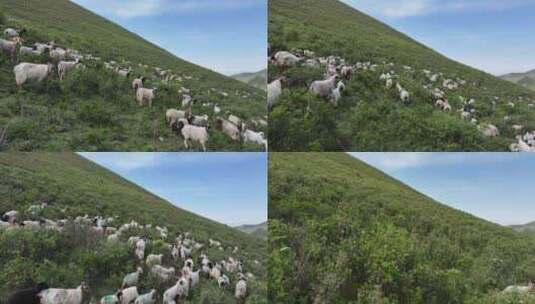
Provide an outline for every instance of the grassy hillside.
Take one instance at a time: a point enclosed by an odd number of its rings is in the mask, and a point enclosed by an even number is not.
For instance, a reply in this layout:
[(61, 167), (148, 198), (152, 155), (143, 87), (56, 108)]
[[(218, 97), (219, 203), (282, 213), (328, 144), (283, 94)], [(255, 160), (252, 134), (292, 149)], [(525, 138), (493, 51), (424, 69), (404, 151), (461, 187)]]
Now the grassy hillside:
[[(324, 79), (325, 65), (315, 68), (305, 66), (302, 62), (293, 67), (284, 69), (269, 64), (269, 81), (285, 75), (288, 83), (278, 103), (270, 113), (270, 147), (272, 151), (341, 151), (446, 151), (505, 151), (515, 138), (512, 124), (521, 124), (528, 130), (534, 129), (535, 108), (528, 105), (534, 103), (535, 94), (527, 89), (453, 61), (382, 23), (336, 0), (270, 0), (269, 5), (269, 41), (272, 53), (297, 49), (314, 51), (316, 57), (339, 56), (344, 59), (347, 65), (369, 62), (377, 65), (375, 70), (358, 70), (351, 80), (345, 81), (346, 89), (337, 108), (325, 100), (307, 93), (308, 86), (315, 80)], [(501, 135), (494, 139), (483, 138), (476, 125), (462, 119), (459, 111), (462, 107), (461, 96), (467, 99), (474, 98), (478, 125), (493, 124), (499, 128)], [(379, 79), (380, 75), (391, 71), (395, 73), (394, 83), (399, 82), (411, 95), (409, 104), (402, 103), (395, 88), (387, 89), (384, 81)], [(434, 100), (430, 90), (439, 87), (443, 89), (452, 107), (452, 112), (445, 112), (434, 106)], [(442, 86), (444, 79), (463, 80), (467, 83), (454, 90), (445, 90)], [(435, 83), (429, 83), (423, 70), (442, 75)], [(507, 107), (507, 102), (515, 102), (514, 110)], [(430, 85), (430, 89), (425, 89), (423, 85)]]
[(235, 228), (241, 231), (261, 239), (266, 240), (268, 236), (268, 227), (267, 222), (265, 222), (260, 224), (254, 225), (243, 225)]
[(535, 70), (534, 70), (523, 73), (512, 73), (501, 76), (499, 77), (503, 79), (523, 86), (529, 89), (534, 90), (535, 90)]
[(525, 285), (535, 278), (535, 238), (483, 220), (441, 204), (347, 154), (339, 153), (269, 153), (269, 209), (270, 257), (268, 270), (269, 276), (269, 299), (275, 303), (287, 303), (289, 298), (294, 303), (518, 303), (535, 303), (535, 297), (500, 293), (506, 286), (514, 284)]
[[(52, 78), (40, 85), (26, 85), (22, 91), (16, 88), (11, 60), (5, 53), (0, 56), (0, 128), (3, 132), (7, 127), (2, 149), (23, 151), (38, 150), (66, 151), (64, 150), (167, 151), (185, 150), (182, 142), (165, 123), (165, 111), (169, 108), (181, 108), (178, 90), (182, 87), (189, 89), (196, 103), (192, 112), (197, 115), (208, 114), (213, 122), (216, 118), (212, 106), (216, 104), (222, 109), (221, 116), (228, 111), (246, 120), (251, 129), (262, 129), (251, 121), (265, 116), (265, 93), (232, 79), (184, 61), (113, 23), (84, 9), (68, 0), (31, 0), (25, 1), (9, 0), (0, 2), (0, 29), (11, 27), (26, 29), (24, 45), (30, 46), (37, 42), (55, 41), (58, 47), (74, 49), (102, 60), (84, 60), (85, 70), (71, 71), (64, 82), (59, 82), (56, 69)], [(147, 77), (145, 87), (159, 87), (158, 92), (152, 108), (138, 106), (131, 85), (133, 78), (139, 75)], [(261, 147), (244, 145), (232, 142), (214, 128), (212, 123), (211, 139), (207, 147), (211, 150), (260, 150)], [(134, 69), (128, 80), (105, 68), (104, 61), (117, 61), (117, 67)], [(46, 53), (40, 56), (22, 55), (16, 60), (43, 64), (50, 61)], [(166, 82), (155, 73), (155, 68), (168, 70), (181, 78)]]
[[(212, 261), (219, 261), (229, 256), (244, 260), (244, 271), (251, 272), (257, 277), (249, 282), (252, 294), (247, 303), (265, 303), (266, 285), (265, 281), (266, 273), (264, 266), (266, 243), (232, 228), (201, 217), (181, 209), (135, 185), (119, 176), (75, 154), (63, 153), (1, 153), (0, 158), (0, 214), (10, 210), (22, 211), (23, 218), (29, 216), (26, 211), (30, 205), (42, 202), (48, 203), (42, 214), (43, 218), (55, 220), (66, 218), (70, 219), (83, 215), (111, 217), (116, 216), (118, 225), (134, 220), (142, 224), (168, 226), (170, 243), (178, 233), (190, 232), (193, 238), (202, 243), (208, 243), (208, 238), (221, 240), (224, 250), (213, 247), (202, 249)], [(0, 245), (3, 249), (0, 254), (0, 299), (5, 299), (7, 294), (17, 289), (29, 286), (34, 282), (45, 281), (55, 287), (75, 287), (84, 279), (91, 285), (93, 300), (98, 300), (102, 295), (113, 293), (120, 285), (124, 275), (137, 269), (132, 249), (123, 244), (111, 244), (105, 240), (97, 239), (76, 231), (59, 234), (55, 232), (33, 232), (26, 229), (17, 229), (12, 231), (0, 230)], [(232, 291), (236, 280), (230, 273), (232, 289), (226, 292), (219, 289), (215, 283), (203, 278), (190, 303), (234, 303)], [(162, 246), (164, 242), (155, 238), (154, 232), (137, 230), (128, 235), (145, 235), (154, 241), (148, 245), (147, 253), (165, 253), (165, 260), (169, 260), (169, 252)], [(138, 287), (148, 290), (155, 286), (146, 274)], [(173, 266), (179, 270), (182, 266), (182, 261), (177, 261)], [(162, 290), (172, 285), (166, 284), (157, 288)], [(239, 252), (233, 252), (235, 245), (239, 248)], [(194, 259), (201, 253), (195, 252)]]
[(231, 76), (233, 78), (237, 80), (245, 83), (257, 88), (265, 91), (267, 88), (267, 69), (254, 73), (244, 73)]

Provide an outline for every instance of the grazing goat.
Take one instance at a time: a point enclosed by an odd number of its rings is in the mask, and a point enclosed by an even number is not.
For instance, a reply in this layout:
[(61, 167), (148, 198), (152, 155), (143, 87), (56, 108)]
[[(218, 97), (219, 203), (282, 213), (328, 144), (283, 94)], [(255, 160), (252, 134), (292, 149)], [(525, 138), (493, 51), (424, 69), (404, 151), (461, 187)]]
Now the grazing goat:
[(74, 289), (62, 289), (52, 288), (44, 290), (39, 293), (39, 297), (41, 298), (41, 304), (81, 304), (86, 302), (89, 298), (89, 287), (83, 281), (78, 288)]
[(28, 81), (32, 81), (41, 82), (46, 78), (52, 74), (53, 67), (52, 64), (42, 64), (24, 63), (20, 63), (14, 67), (13, 71), (15, 75), (16, 84), (20, 87)]
[(186, 149), (189, 149), (188, 141), (194, 141), (200, 143), (204, 151), (206, 152), (206, 144), (209, 138), (207, 128), (205, 127), (200, 127), (192, 125), (185, 119), (179, 119), (177, 123), (173, 125), (173, 129), (178, 135), (183, 137)]
[(240, 139), (240, 132), (237, 126), (231, 122), (222, 118), (217, 118), (216, 125), (218, 129), (228, 136), (234, 141), (239, 141)]
[(315, 81), (310, 85), (309, 91), (314, 94), (324, 98), (328, 97), (335, 88), (336, 87), (336, 83), (338, 79), (338, 75), (334, 75), (325, 80), (321, 80)]
[(286, 82), (286, 78), (285, 77), (281, 77), (268, 84), (267, 90), (269, 91), (267, 92), (268, 98), (267, 97), (268, 104), (268, 109), (271, 110), (274, 105), (275, 105), (279, 98), (282, 93), (283, 86)]
[(156, 88), (150, 89), (148, 89), (140, 87), (139, 89), (138, 87), (136, 94), (136, 98), (140, 106), (145, 105), (143, 104), (148, 103), (151, 108), (152, 104), (152, 103), (155, 96)]

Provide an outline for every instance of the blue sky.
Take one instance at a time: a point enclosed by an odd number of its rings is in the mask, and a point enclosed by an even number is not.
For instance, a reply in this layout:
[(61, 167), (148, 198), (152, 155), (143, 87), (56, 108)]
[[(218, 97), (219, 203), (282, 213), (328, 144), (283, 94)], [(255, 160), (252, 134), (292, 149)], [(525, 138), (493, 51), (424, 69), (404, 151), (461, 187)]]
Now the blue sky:
[(79, 153), (83, 156), (107, 168), (181, 208), (231, 226), (246, 224), (257, 224), (267, 220), (267, 157), (265, 153)]
[(522, 224), (535, 221), (535, 154), (507, 153), (350, 153), (353, 155), (440, 202), (470, 213), (481, 218), (503, 225)]
[(74, 2), (116, 23), (173, 53), (181, 58), (227, 75), (243, 72), (255, 72), (266, 68), (267, 30), (267, 0), (112, 0), (71, 0)]
[(453, 59), (493, 74), (498, 75), (513, 72), (524, 72), (535, 68), (535, 20), (534, 16), (535, 8), (535, 0), (378, 0), (341, 0), (382, 21), (428, 46)]

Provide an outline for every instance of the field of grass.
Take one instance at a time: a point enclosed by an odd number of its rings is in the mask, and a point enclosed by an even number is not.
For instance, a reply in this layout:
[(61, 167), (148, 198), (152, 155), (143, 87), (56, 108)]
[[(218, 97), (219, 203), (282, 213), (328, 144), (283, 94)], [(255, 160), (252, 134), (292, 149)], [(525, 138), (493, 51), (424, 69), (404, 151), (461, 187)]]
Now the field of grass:
[[(303, 49), (314, 51), (317, 56), (339, 55), (350, 64), (369, 61), (379, 65), (376, 71), (359, 71), (347, 84), (338, 108), (306, 91), (313, 80), (323, 79), (324, 68), (308, 68), (300, 64), (290, 69), (281, 69), (269, 64), (269, 81), (285, 75), (289, 82), (278, 103), (269, 114), (269, 122), (270, 151), (506, 151), (515, 140), (514, 124), (522, 125), (529, 131), (535, 129), (535, 107), (528, 106), (535, 101), (535, 93), (527, 89), (453, 61), (382, 23), (336, 0), (270, 0), (269, 5), (269, 41), (272, 52), (284, 50)], [(426, 79), (422, 73), (424, 69), (443, 74), (445, 78), (466, 80), (467, 84), (457, 90), (445, 92), (454, 110), (446, 113), (435, 107), (431, 94), (423, 88)], [(476, 99), (477, 118), (479, 124), (493, 124), (499, 128), (501, 135), (492, 139), (484, 138), (475, 125), (462, 120), (458, 111), (461, 107), (460, 96)], [(379, 80), (380, 74), (393, 69), (396, 73), (398, 82), (411, 93), (411, 102), (407, 105), (401, 103), (395, 89), (387, 90), (384, 81)], [(510, 101), (516, 104), (514, 110), (506, 106)], [(404, 70), (403, 65), (411, 66), (412, 71)], [(493, 107), (495, 97), (499, 98)], [(395, 63), (393, 68), (387, 63)], [(441, 80), (434, 85), (442, 85)]]
[(269, 248), (270, 254), (268, 266), (269, 285), (269, 301), (276, 303), (314, 303), (512, 303), (535, 303), (534, 295), (507, 294), (500, 292), (508, 285), (525, 285), (535, 279), (535, 239), (533, 235), (518, 233), (512, 229), (494, 224), (441, 204), (347, 154), (341, 153), (269, 153)]
[[(0, 2), (0, 30), (6, 27), (25, 28), (25, 45), (41, 42), (55, 41), (61, 47), (74, 49), (100, 58), (104, 61), (114, 60), (124, 67), (131, 66), (135, 69), (128, 80), (105, 69), (102, 62), (85, 62), (87, 69), (68, 73), (66, 81), (60, 83), (56, 72), (53, 78), (40, 85), (28, 85), (21, 90), (17, 90), (12, 70), (14, 65), (6, 55), (0, 55), (0, 135), (5, 131), (4, 141), (0, 143), (0, 149), (15, 151), (82, 151), (174, 151), (185, 150), (182, 140), (170, 130), (165, 121), (165, 111), (169, 108), (180, 108), (179, 87), (189, 88), (196, 103), (192, 112), (197, 115), (208, 114), (215, 121), (213, 107), (202, 107), (204, 103), (218, 104), (222, 110), (221, 116), (228, 111), (244, 119), (250, 128), (261, 131), (264, 127), (254, 125), (251, 120), (265, 117), (265, 92), (248, 86), (230, 78), (184, 61), (111, 22), (92, 13), (67, 0), (8, 0)], [(138, 106), (130, 83), (136, 75), (147, 76), (146, 88), (155, 86), (160, 88), (152, 108)], [(220, 151), (261, 150), (259, 146), (234, 143), (212, 125), (208, 149)], [(172, 70), (177, 75), (186, 76), (180, 81), (163, 82), (155, 76), (153, 67)], [(46, 56), (34, 58), (23, 57), (18, 60), (37, 63), (50, 61)], [(139, 67), (140, 63), (150, 68)]]
[[(41, 202), (47, 202), (49, 207), (45, 208), (42, 216), (49, 219), (73, 218), (80, 215), (118, 216), (118, 224), (135, 220), (141, 224), (168, 226), (170, 236), (188, 232), (199, 242), (207, 243), (209, 238), (220, 240), (226, 250), (221, 251), (216, 248), (205, 249), (206, 253), (214, 262), (232, 255), (244, 261), (244, 271), (251, 272), (257, 277), (248, 283), (252, 292), (246, 303), (266, 303), (267, 288), (265, 263), (267, 250), (265, 242), (247, 234), (180, 209), (113, 173), (75, 154), (65, 153), (0, 153), (0, 214), (10, 210), (20, 210), (25, 217), (28, 206)], [(75, 288), (83, 280), (89, 283), (94, 301), (106, 294), (110, 294), (119, 288), (124, 275), (135, 270), (135, 259), (132, 251), (123, 244), (114, 244), (90, 237), (90, 232), (67, 229), (66, 233), (46, 232), (37, 233), (24, 229), (19, 229), (12, 231), (0, 231), (0, 299), (6, 299), (8, 294), (17, 289), (27, 287), (36, 282), (47, 281), (51, 286)], [(214, 282), (203, 280), (189, 303), (235, 303), (231, 290), (221, 291)], [(154, 241), (148, 246), (147, 253), (165, 252), (162, 241)], [(144, 276), (139, 286), (145, 291), (155, 286), (148, 276)], [(235, 245), (240, 248), (238, 253), (231, 253)], [(160, 291), (171, 286), (157, 286)], [(138, 235), (143, 231), (133, 231), (131, 235)], [(181, 269), (182, 265), (176, 263), (175, 268)], [(231, 280), (235, 283), (235, 278), (231, 275)]]

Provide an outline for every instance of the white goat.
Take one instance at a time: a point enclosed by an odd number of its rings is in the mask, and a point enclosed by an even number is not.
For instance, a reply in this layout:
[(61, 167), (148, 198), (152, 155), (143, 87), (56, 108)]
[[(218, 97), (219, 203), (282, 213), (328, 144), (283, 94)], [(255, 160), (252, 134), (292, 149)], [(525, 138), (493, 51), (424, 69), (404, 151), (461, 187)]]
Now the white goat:
[(132, 287), (127, 288), (120, 291), (121, 297), (120, 295), (121, 300), (121, 304), (129, 304), (135, 301), (135, 299), (139, 296), (138, 291), (136, 286), (132, 286)]
[(235, 287), (235, 297), (238, 304), (244, 303), (247, 296), (247, 280), (244, 275), (240, 275), (240, 277)]
[(170, 127), (171, 127), (176, 123), (177, 123), (179, 119), (183, 119), (186, 118), (186, 113), (187, 112), (174, 109), (168, 109), (166, 112), (166, 120)]
[(79, 65), (79, 60), (75, 60), (77, 61), (60, 61), (58, 64), (58, 73), (60, 81), (64, 80), (65, 76), (67, 71), (72, 69)]
[(134, 79), (132, 83), (132, 88), (137, 92), (138, 87), (139, 88), (141, 88), (143, 87), (144, 77), (141, 77)]
[(221, 118), (217, 118), (217, 125), (220, 130), (234, 141), (239, 141), (240, 139), (240, 132), (237, 126), (231, 122), (225, 119)]
[(282, 89), (285, 82), (285, 78), (281, 77), (268, 84), (267, 88), (268, 92), (267, 91), (268, 99), (267, 97), (268, 105), (268, 109), (272, 109), (272, 108), (278, 100), (280, 96), (282, 93)]
[(180, 278), (174, 286), (166, 290), (163, 295), (163, 304), (176, 304), (175, 300), (177, 297), (180, 298), (187, 298), (189, 295), (189, 280), (188, 280), (184, 278)]
[(32, 81), (41, 82), (46, 78), (51, 75), (53, 68), (52, 64), (42, 64), (24, 63), (20, 63), (14, 67), (13, 71), (15, 75), (15, 79), (18, 86), (20, 87), (28, 81)]
[(264, 137), (264, 133), (262, 132), (255, 132), (251, 130), (247, 129), (246, 130), (242, 132), (242, 137), (244, 141), (244, 142), (248, 142), (256, 144), (263, 145), (267, 152), (268, 146), (267, 140)]
[(298, 57), (289, 52), (285, 51), (279, 51), (273, 56), (273, 60), (276, 66), (281, 67), (289, 67), (295, 65), (302, 59)]
[(177, 125), (176, 123), (175, 131), (183, 137), (186, 149), (189, 149), (188, 141), (194, 141), (200, 143), (204, 151), (206, 152), (206, 144), (209, 138), (208, 132), (206, 127), (200, 127), (192, 125), (185, 119), (179, 119)]
[(338, 78), (338, 75), (334, 75), (325, 80), (314, 81), (310, 86), (309, 91), (314, 94), (324, 98), (328, 97), (335, 88), (336, 86), (336, 82)]
[(81, 304), (87, 300), (89, 295), (89, 287), (83, 281), (80, 286), (75, 289), (62, 289), (52, 288), (41, 291), (38, 295), (41, 300), (41, 304)]
[(156, 302), (156, 298), (157, 294), (155, 293), (158, 292), (154, 289), (152, 289), (149, 293), (143, 294), (138, 296), (135, 300), (134, 304), (153, 304)]
[(401, 101), (405, 103), (408, 103), (410, 100), (410, 93), (406, 90), (398, 83), (396, 85), (400, 98)]
[(123, 279), (122, 286), (122, 288), (124, 288), (137, 285), (138, 281), (139, 283), (139, 278), (142, 273), (143, 273), (143, 269), (140, 267), (138, 267), (136, 272), (130, 273), (126, 275)]
[(338, 101), (341, 99), (342, 95), (342, 91), (345, 90), (345, 86), (343, 82), (341, 81), (339, 81), (336, 88), (331, 92), (331, 99), (332, 103), (336, 106), (338, 105)]
[(140, 106), (145, 105), (143, 104), (148, 103), (150, 107), (151, 106), (155, 95), (156, 88), (151, 89), (143, 88), (141, 88), (141, 87), (137, 89), (136, 94), (136, 98)]

